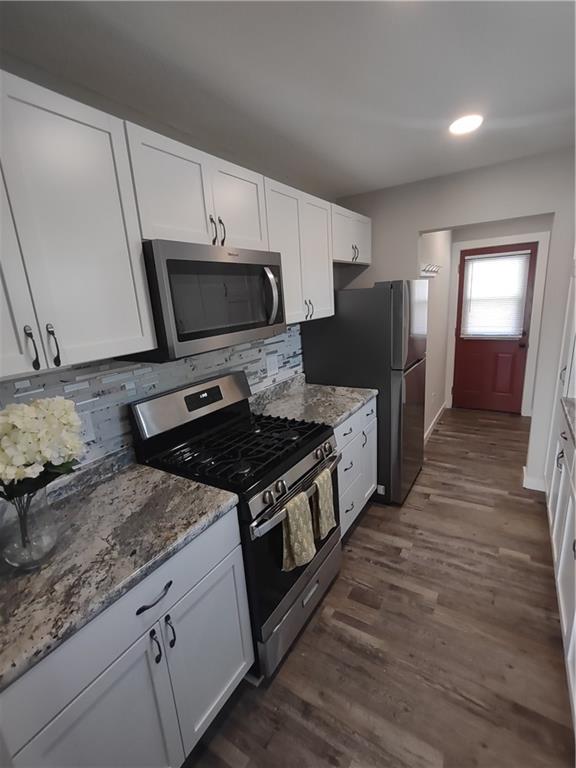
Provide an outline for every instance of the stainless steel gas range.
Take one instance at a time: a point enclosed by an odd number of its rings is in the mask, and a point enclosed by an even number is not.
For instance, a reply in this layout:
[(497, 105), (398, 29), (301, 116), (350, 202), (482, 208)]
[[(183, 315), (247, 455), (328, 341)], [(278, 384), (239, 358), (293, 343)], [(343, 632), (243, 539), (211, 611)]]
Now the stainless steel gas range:
[(235, 492), (240, 501), (238, 510), (257, 664), (254, 675), (268, 677), (273, 673), (339, 571), (341, 559), (340, 528), (338, 523), (325, 538), (316, 540), (316, 554), (310, 563), (287, 572), (282, 570), (283, 550), (283, 525), (288, 501), (302, 491), (311, 496), (316, 492), (314, 482), (321, 471), (328, 467), (332, 472), (334, 510), (339, 523), (337, 475), (334, 471), (340, 459), (332, 429), (324, 425), (251, 413), (249, 403), (250, 389), (244, 373), (238, 372), (131, 404), (131, 409), (137, 455), (140, 462), (207, 484)]

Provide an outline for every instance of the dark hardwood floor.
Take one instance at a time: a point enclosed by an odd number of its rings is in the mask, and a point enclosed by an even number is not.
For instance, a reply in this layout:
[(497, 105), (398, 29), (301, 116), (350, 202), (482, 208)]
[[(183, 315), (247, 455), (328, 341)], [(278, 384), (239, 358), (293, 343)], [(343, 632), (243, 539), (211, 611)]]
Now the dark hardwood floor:
[(573, 768), (573, 740), (545, 507), (542, 494), (522, 489), (522, 469), (526, 454), (529, 420), (496, 413), (447, 410), (428, 443), (425, 467), (402, 509), (371, 505), (345, 544), (343, 570), (268, 689), (242, 688), (191, 762), (197, 768), (386, 768)]

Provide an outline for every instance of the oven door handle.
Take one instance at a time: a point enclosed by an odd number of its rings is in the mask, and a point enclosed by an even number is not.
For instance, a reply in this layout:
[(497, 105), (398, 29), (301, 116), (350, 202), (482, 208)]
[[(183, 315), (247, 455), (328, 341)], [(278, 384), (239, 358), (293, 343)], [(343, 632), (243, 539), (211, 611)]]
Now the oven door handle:
[(272, 307), (269, 319), (267, 324), (272, 325), (276, 321), (279, 305), (279, 294), (276, 280), (273, 273), (267, 265), (264, 269), (264, 272), (270, 284), (272, 295)]
[[(287, 512), (287, 508), (283, 507), (271, 517), (260, 523), (257, 521), (250, 525), (250, 539), (254, 540), (265, 535), (271, 530), (282, 522), (286, 518)], [(339, 453), (335, 458), (325, 469), (329, 469), (330, 473), (334, 470), (341, 460), (342, 456)], [(316, 484), (313, 480), (308, 489), (304, 492), (310, 498), (316, 490)]]

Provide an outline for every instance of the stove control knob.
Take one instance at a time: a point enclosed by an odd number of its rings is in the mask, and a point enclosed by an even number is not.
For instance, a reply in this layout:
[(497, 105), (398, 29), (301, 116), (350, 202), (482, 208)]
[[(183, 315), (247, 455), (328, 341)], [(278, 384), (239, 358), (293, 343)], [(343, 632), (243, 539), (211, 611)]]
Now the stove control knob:
[(322, 460), (324, 457), (324, 453), (322, 448), (317, 448), (319, 449), (316, 449), (314, 454), (316, 459), (318, 460)]
[(333, 451), (333, 447), (331, 443), (330, 442), (326, 442), (323, 447), (325, 455), (330, 455)]
[(276, 483), (275, 488), (276, 492), (280, 495), (287, 493), (287, 488), (286, 484), (284, 480), (278, 480)]
[(273, 491), (267, 490), (265, 491), (264, 491), (262, 499), (264, 504), (268, 505), (274, 503), (274, 496), (272, 492)]

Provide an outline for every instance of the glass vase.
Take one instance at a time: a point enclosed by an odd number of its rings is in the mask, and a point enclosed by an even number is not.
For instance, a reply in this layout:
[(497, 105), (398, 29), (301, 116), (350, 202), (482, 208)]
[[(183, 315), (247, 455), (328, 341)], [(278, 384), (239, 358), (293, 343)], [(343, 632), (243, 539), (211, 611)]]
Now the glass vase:
[(3, 542), (2, 557), (10, 566), (23, 570), (32, 570), (40, 567), (55, 547), (57, 540), (57, 528), (53, 521), (47, 499), (46, 488), (42, 488), (34, 493), (25, 494), (10, 501), (5, 512), (2, 538)]

